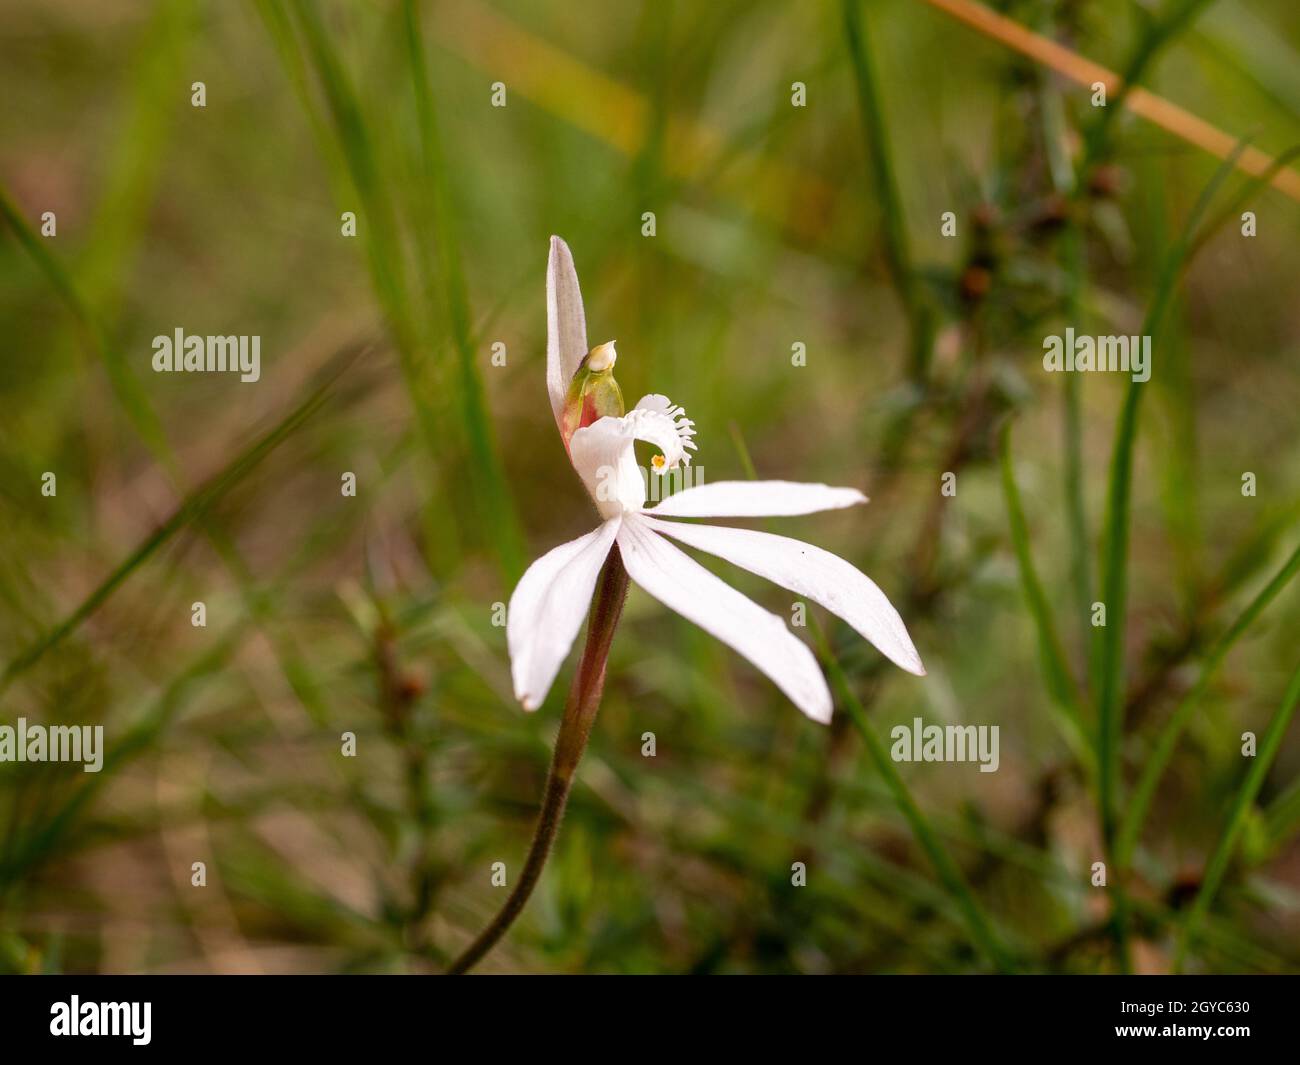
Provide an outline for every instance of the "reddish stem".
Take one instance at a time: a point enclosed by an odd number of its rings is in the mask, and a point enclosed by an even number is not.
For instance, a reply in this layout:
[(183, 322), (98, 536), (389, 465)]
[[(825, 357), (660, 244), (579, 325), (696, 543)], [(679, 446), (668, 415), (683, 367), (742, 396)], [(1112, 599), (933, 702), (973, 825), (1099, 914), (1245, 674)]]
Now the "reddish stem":
[(535, 830), (520, 878), (504, 905), (491, 922), (449, 967), (448, 974), (457, 975), (467, 972), (493, 948), (521, 913), (540, 878), (560, 826), (578, 764), (584, 752), (600, 704), (608, 655), (628, 590), (628, 577), (617, 545), (613, 546), (601, 572), (588, 624), (586, 642), (560, 726)]

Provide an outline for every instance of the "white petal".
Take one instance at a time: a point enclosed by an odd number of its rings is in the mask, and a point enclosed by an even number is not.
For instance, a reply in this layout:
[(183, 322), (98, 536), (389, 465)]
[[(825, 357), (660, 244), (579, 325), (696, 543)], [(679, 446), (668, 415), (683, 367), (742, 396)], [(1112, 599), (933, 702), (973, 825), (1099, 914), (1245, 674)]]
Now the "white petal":
[(581, 361), (588, 352), (584, 311), (579, 284), (572, 256), (567, 244), (557, 236), (551, 236), (546, 285), (547, 299), (547, 386), (557, 425), (562, 427), (562, 415), (567, 388)]
[(824, 724), (831, 719), (832, 699), (825, 680), (811, 651), (786, 628), (784, 621), (730, 587), (654, 531), (637, 515), (628, 515), (617, 535), (623, 562), (631, 579), (655, 598), (733, 648), (774, 681), (803, 713)]
[(618, 531), (619, 519), (607, 521), (594, 531), (549, 551), (530, 566), (512, 593), (507, 616), (507, 636), (515, 693), (526, 710), (535, 710), (542, 704), (580, 629), (590, 605), (598, 575)]
[(638, 511), (645, 504), (645, 485), (635, 459), (634, 438), (625, 418), (606, 416), (585, 427), (576, 430), (570, 439), (570, 456), (574, 467), (586, 486), (602, 517), (612, 518), (629, 511)]
[(686, 517), (743, 517), (790, 516), (843, 508), (867, 502), (867, 497), (855, 489), (816, 484), (781, 481), (725, 481), (705, 484), (676, 493), (657, 505), (650, 513), (661, 516)]
[(878, 586), (850, 563), (821, 548), (794, 539), (753, 530), (659, 521), (646, 515), (643, 523), (680, 541), (724, 559), (810, 599), (839, 616), (901, 668), (916, 675), (925, 675), (925, 669), (898, 613)]
[(682, 410), (660, 394), (644, 397), (632, 411), (621, 417), (607, 416), (575, 431), (570, 439), (570, 457), (602, 516), (609, 518), (621, 513), (640, 510), (646, 502), (645, 480), (636, 462), (633, 441), (648, 441), (663, 452), (653, 460), (656, 473), (691, 462), (687, 448), (694, 448), (694, 430)]
[(654, 466), (659, 471), (676, 468), (681, 464), (690, 465), (691, 457), (688, 451), (696, 449), (694, 422), (686, 417), (685, 410), (661, 394), (650, 394), (643, 397), (627, 417), (635, 437), (653, 444), (663, 453)]

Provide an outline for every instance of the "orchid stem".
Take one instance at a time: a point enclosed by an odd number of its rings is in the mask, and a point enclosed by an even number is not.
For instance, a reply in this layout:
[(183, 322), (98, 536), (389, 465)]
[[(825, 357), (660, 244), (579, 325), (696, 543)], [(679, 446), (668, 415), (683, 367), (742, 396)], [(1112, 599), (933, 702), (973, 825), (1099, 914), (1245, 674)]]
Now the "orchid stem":
[(587, 745), (602, 696), (607, 658), (626, 597), (629, 579), (616, 543), (602, 568), (588, 624), (586, 642), (558, 733), (537, 822), (522, 872), (515, 887), (497, 915), (449, 967), (448, 975), (464, 974), (477, 964), (502, 938), (525, 907), (544, 870), (560, 826), (576, 771)]

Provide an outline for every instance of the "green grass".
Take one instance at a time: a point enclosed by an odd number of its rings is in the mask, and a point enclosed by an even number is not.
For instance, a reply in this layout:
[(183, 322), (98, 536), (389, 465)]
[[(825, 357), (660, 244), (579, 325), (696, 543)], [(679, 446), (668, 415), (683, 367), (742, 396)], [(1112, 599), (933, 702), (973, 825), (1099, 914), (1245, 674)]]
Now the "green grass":
[(1077, 686), (1056, 628), (1051, 607), (1033, 562), (1030, 534), (1014, 473), (1009, 426), (1004, 428), (1000, 440), (1000, 466), (1011, 537), (1025, 599), (1034, 623), (1043, 675), (1053, 705), (1058, 713), (1063, 731), (1079, 758), (1091, 769), (1095, 769), (1095, 753), (1090, 741)]
[(1231, 801), (1222, 832), (1208, 862), (1195, 898), (1181, 926), (1178, 949), (1175, 958), (1175, 969), (1181, 969), (1191, 945), (1210, 906), (1223, 881), (1248, 815), (1275, 760), (1300, 698), (1300, 667), (1296, 668), (1289, 682), (1281, 703), (1271, 718), (1259, 742), (1258, 749)]
[[(440, 971), (500, 903), (489, 870), (526, 847), (571, 661), (537, 715), (516, 707), (496, 610), (531, 557), (589, 530), (595, 516), (555, 434), (544, 386), (544, 264), (552, 232), (574, 247), (592, 340), (617, 338), (625, 394), (666, 393), (696, 418), (706, 481), (758, 476), (859, 486), (870, 506), (762, 524), (831, 549), (868, 572), (903, 615), (930, 674), (906, 678), (843, 625), (795, 633), (816, 643), (838, 699), (833, 725), (816, 727), (726, 647), (634, 592), (610, 656), (604, 701), (552, 860), (525, 915), (483, 966), (496, 971), (694, 973), (1300, 971), (1293, 940), (1300, 805), (1294, 723), (1300, 461), (1292, 353), (1295, 206), (1268, 182), (1300, 156), (1300, 124), (1283, 106), (1300, 13), (1270, 0), (1236, 23), (1229, 7), (1179, 0), (1119, 23), (1048, 4), (999, 8), (1276, 157), (1274, 171), (1238, 180), (1194, 148), (1071, 86), (925, 4), (530, 5), (508, 0), (379, 6), (260, 0), (246, 5), (155, 3), (102, 20), (74, 7), (0, 16), (13, 55), (0, 68), (0, 539), (0, 719), (104, 725), (105, 769), (0, 764), (0, 971)], [(263, 337), (257, 385), (150, 372), (149, 338), (175, 328)], [(1042, 339), (1069, 324), (1079, 332), (1156, 337), (1152, 385), (1041, 371)], [(893, 762), (882, 736), (913, 719), (1000, 727), (1001, 767)], [(726, 580), (789, 620), (789, 595), (709, 559)], [(189, 887), (190, 861), (208, 862), (207, 893)], [(1258, 755), (1243, 766), (1241, 732), (1259, 733)], [(190, 107), (191, 81), (206, 81), (207, 108)], [(1245, 209), (1258, 214), (1258, 237), (1239, 235)], [(1094, 599), (1108, 606), (1104, 630), (1088, 624)], [(1105, 890), (1089, 882), (1097, 859), (1110, 866)], [(808, 107), (791, 107), (792, 82), (807, 84)]]

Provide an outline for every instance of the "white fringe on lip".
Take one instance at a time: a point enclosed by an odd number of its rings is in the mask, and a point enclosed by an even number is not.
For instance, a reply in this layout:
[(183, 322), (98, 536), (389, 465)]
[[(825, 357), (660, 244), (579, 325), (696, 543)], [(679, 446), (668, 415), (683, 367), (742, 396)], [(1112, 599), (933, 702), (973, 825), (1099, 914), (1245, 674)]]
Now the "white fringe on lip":
[(694, 422), (687, 418), (683, 408), (672, 403), (666, 395), (650, 394), (641, 399), (636, 406), (626, 417), (635, 437), (645, 440), (659, 447), (663, 454), (664, 464), (653, 464), (657, 472), (675, 468), (679, 463), (690, 466), (689, 450), (696, 450)]

